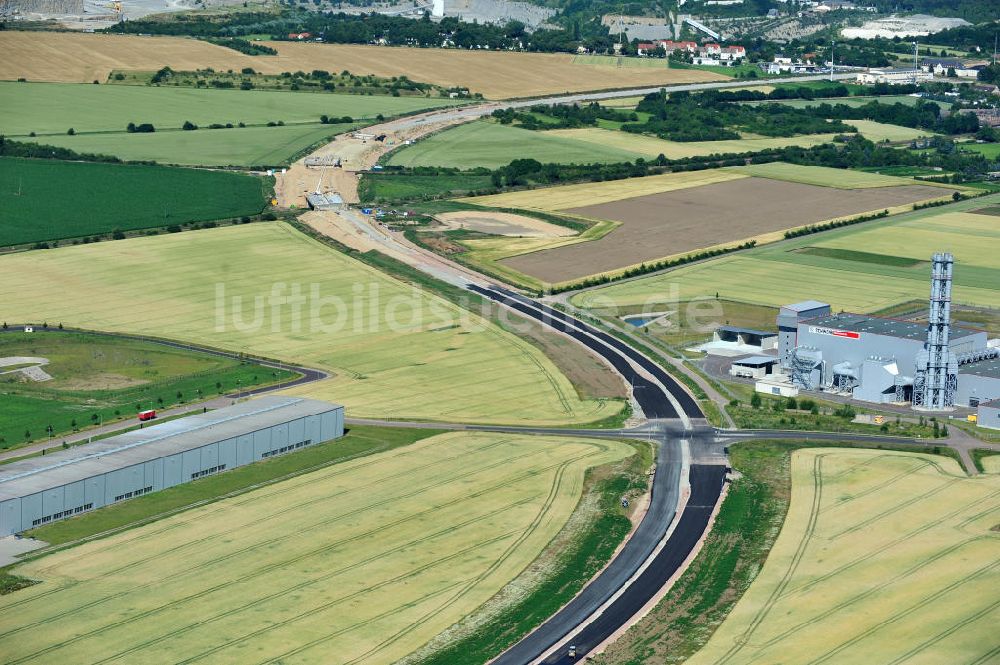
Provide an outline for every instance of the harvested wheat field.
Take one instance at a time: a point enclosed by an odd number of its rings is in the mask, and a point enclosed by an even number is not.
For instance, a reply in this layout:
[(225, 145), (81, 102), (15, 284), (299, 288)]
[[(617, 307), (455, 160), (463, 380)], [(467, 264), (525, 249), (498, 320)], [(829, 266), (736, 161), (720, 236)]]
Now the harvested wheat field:
[(458, 421), (554, 424), (595, 421), (612, 415), (622, 408), (619, 401), (581, 399), (567, 377), (536, 346), (473, 314), (313, 240), (282, 223), (257, 223), (0, 256), (0, 299), (9, 320), (61, 322), (78, 327), (168, 337), (327, 369), (330, 379), (292, 388), (292, 392), (344, 404), (355, 417)]
[(507, 258), (502, 261), (504, 265), (549, 283), (564, 282), (721, 244), (739, 242), (749, 239), (776, 240), (765, 235), (808, 224), (885, 209), (939, 197), (950, 193), (940, 188), (918, 185), (861, 189), (848, 191), (765, 178), (748, 177), (580, 207), (562, 208), (562, 212), (583, 217), (621, 222), (620, 226), (598, 240), (568, 245)]
[(0, 31), (0, 51), (6, 55), (0, 62), (0, 80), (12, 80), (23, 77), (31, 81), (104, 82), (112, 70), (155, 70), (167, 65), (176, 70), (193, 70), (206, 67), (239, 70), (246, 66), (267, 74), (301, 70), (347, 71), (388, 77), (404, 75), (413, 80), (447, 86), (462, 86), (491, 98), (525, 97), (566, 92), (723, 80), (727, 77), (697, 70), (636, 68), (623, 70), (612, 66), (581, 67), (572, 64), (573, 55), (426, 49), (276, 42), (266, 42), (280, 53), (276, 56), (248, 56), (233, 50), (193, 39), (92, 34)]
[(945, 663), (995, 663), (1000, 656), (1000, 595), (1000, 477), (966, 478), (955, 461), (937, 456), (870, 450), (813, 449), (794, 452), (791, 463), (792, 485), (791, 503), (784, 526), (759, 575), (704, 648), (687, 662), (691, 665), (732, 665), (752, 663), (864, 663), (868, 665), (917, 665)]
[(433, 217), (450, 229), (461, 229), (502, 236), (523, 237), (561, 237), (572, 236), (576, 234), (574, 230), (524, 215), (510, 213), (469, 211), (439, 213)]
[(0, 598), (0, 649), (4, 662), (124, 663), (389, 663), (397, 661), (482, 604), (529, 565), (567, 521), (581, 496), (586, 469), (625, 458), (632, 448), (619, 442), (462, 432), (434, 436), (398, 450), (345, 462), (39, 559), (16, 569), (18, 574), (42, 580), (40, 584)]

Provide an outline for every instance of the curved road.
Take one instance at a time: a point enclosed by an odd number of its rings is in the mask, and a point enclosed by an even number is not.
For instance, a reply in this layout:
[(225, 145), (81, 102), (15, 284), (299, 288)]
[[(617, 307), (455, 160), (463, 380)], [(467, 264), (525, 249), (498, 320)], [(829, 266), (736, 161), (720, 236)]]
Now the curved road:
[[(720, 497), (727, 467), (716, 464), (693, 464), (686, 470), (691, 419), (702, 419), (703, 415), (695, 400), (662, 368), (628, 345), (576, 318), (503, 288), (468, 285), (469, 289), (571, 337), (608, 361), (632, 385), (633, 395), (646, 417), (654, 420), (682, 418), (686, 428), (676, 435), (661, 429), (649, 507), (641, 522), (614, 559), (565, 606), (532, 632), (493, 661), (496, 665), (524, 665), (538, 660), (582, 626), (572, 639), (580, 658), (613, 635), (656, 595), (688, 557), (707, 529), (712, 512)], [(668, 538), (668, 530), (675, 521), (681, 488), (689, 481), (692, 494)], [(561, 662), (569, 657), (557, 652), (544, 662)]]

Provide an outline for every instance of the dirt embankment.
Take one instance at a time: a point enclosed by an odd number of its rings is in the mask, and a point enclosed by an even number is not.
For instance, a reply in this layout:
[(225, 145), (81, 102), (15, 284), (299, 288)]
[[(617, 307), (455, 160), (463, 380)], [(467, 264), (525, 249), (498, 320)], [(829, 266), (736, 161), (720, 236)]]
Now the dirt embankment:
[[(307, 207), (306, 194), (316, 190), (318, 185), (323, 192), (333, 191), (340, 194), (347, 203), (354, 204), (359, 203), (358, 184), (360, 173), (371, 169), (383, 155), (406, 141), (411, 141), (454, 124), (459, 124), (467, 120), (450, 118), (435, 123), (433, 118), (444, 110), (436, 110), (417, 116), (411, 116), (364, 128), (355, 132), (345, 133), (289, 167), (286, 173), (277, 175), (275, 188), (279, 208)], [(315, 167), (305, 166), (309, 160), (340, 158), (341, 167)], [(385, 140), (376, 141), (373, 137), (385, 135)], [(417, 123), (417, 119), (429, 119), (429, 122)]]

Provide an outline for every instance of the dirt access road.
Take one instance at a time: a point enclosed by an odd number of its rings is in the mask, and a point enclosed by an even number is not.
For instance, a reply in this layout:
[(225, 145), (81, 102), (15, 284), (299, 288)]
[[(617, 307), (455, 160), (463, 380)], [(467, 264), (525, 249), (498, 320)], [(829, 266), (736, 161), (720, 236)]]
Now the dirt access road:
[[(433, 111), (415, 116), (408, 116), (338, 136), (331, 142), (295, 163), (283, 174), (277, 174), (275, 190), (280, 208), (307, 208), (306, 194), (315, 191), (318, 185), (323, 192), (338, 192), (347, 204), (358, 204), (358, 181), (360, 173), (370, 170), (381, 156), (408, 140), (416, 140), (431, 133), (490, 114), (502, 105), (493, 102), (464, 109)], [(341, 167), (306, 167), (306, 160), (335, 158), (341, 159)], [(385, 134), (383, 142), (366, 136), (377, 136)]]
[[(333, 141), (293, 164), (284, 174), (278, 174), (275, 187), (279, 208), (303, 208), (307, 206), (305, 195), (316, 190), (318, 184), (323, 192), (338, 192), (349, 205), (359, 203), (357, 190), (359, 174), (373, 167), (382, 155), (408, 140), (416, 140), (440, 130), (487, 116), (499, 108), (519, 108), (539, 104), (569, 104), (641, 96), (660, 90), (663, 86), (658, 87), (563, 95), (510, 102), (488, 102), (460, 108), (439, 109), (420, 114), (402, 117), (339, 136)], [(669, 86), (668, 91), (692, 91), (766, 85), (771, 81), (764, 79), (759, 81), (736, 80)], [(305, 166), (306, 159), (340, 157), (343, 167), (312, 168)], [(378, 136), (385, 133), (386, 138), (383, 142), (358, 137), (359, 133)], [(828, 76), (806, 76), (792, 79), (796, 81), (826, 80)], [(854, 74), (835, 74), (834, 79), (854, 78)]]

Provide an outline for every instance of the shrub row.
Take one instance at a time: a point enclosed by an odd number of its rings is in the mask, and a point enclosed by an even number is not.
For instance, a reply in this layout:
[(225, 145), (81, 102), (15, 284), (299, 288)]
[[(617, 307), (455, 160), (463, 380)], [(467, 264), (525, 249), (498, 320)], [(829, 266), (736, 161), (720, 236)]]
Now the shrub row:
[(889, 210), (884, 210), (877, 213), (859, 216), (843, 220), (834, 221), (821, 224), (808, 225), (802, 228), (785, 231), (784, 238), (788, 239), (812, 234), (841, 227), (848, 226), (889, 216)]
[(616, 276), (604, 275), (589, 278), (569, 285), (552, 287), (548, 292), (553, 294), (576, 289), (602, 285), (638, 276), (703, 260), (738, 251), (752, 248), (756, 246), (756, 240), (751, 240), (741, 244), (728, 247), (706, 250), (675, 259), (665, 260), (652, 263), (644, 263), (626, 270), (621, 274)]

